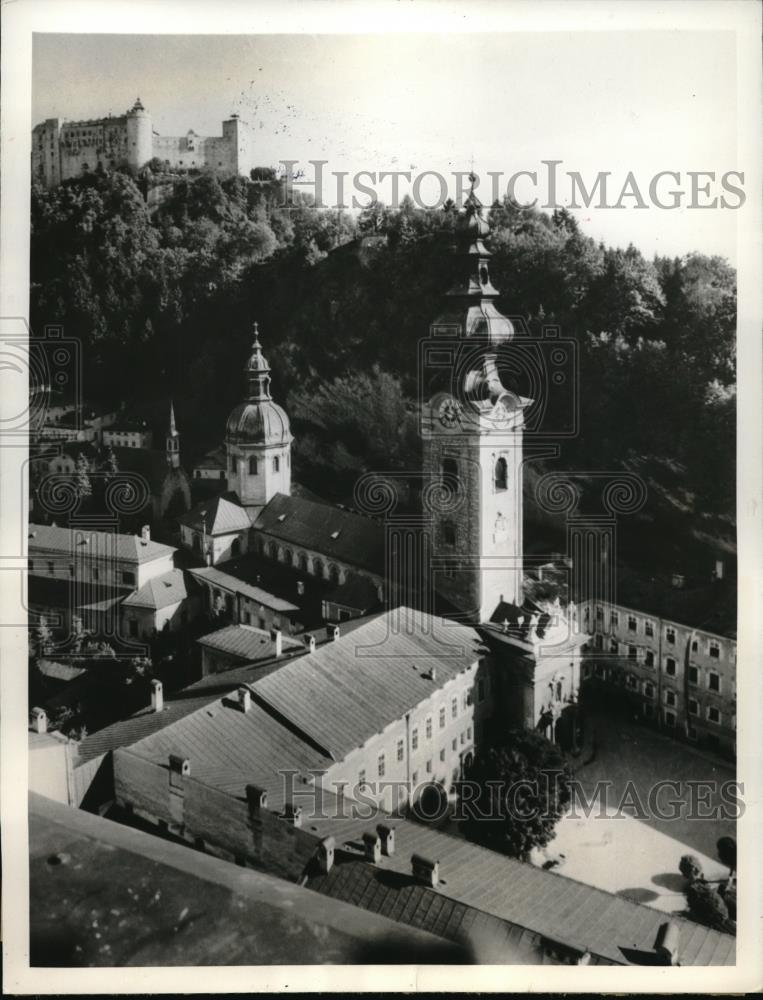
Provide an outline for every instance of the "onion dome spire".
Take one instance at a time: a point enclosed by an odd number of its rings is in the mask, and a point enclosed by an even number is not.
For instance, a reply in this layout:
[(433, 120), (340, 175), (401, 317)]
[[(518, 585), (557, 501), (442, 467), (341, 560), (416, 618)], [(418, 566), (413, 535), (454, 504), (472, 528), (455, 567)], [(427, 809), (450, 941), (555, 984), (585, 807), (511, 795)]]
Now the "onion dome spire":
[(245, 366), (245, 373), (248, 389), (248, 398), (253, 401), (265, 401), (271, 399), (270, 390), (270, 367), (263, 354), (259, 338), (258, 323), (255, 321), (253, 331), (254, 337), (252, 345), (252, 352)]
[(491, 255), (484, 242), (490, 231), (489, 223), (483, 216), (483, 206), (475, 192), (477, 178), (473, 171), (469, 175), (471, 186), (462, 211), (456, 223), (457, 248), (456, 253), (456, 280), (447, 294), (448, 303), (445, 312), (434, 324), (458, 322), (465, 336), (485, 340), (491, 347), (497, 347), (513, 338), (514, 330), (510, 321), (498, 311), (495, 302), (500, 293), (492, 284), (489, 269)]

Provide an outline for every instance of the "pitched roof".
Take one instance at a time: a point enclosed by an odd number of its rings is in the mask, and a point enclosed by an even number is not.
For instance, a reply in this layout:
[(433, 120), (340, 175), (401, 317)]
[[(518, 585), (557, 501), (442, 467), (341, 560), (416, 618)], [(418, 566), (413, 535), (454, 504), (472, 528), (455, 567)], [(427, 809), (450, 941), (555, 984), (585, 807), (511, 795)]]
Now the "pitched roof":
[(123, 602), (124, 606), (149, 608), (154, 610), (158, 610), (178, 603), (188, 597), (188, 590), (186, 584), (185, 573), (179, 569), (175, 569), (148, 580), (142, 587), (128, 595)]
[(380, 604), (376, 588), (367, 577), (352, 573), (348, 573), (346, 581), (325, 595), (325, 601), (364, 612)]
[(266, 591), (262, 588), (247, 582), (214, 566), (192, 568), (188, 571), (194, 578), (232, 592), (240, 594), (274, 611), (284, 612), (299, 611), (298, 607), (290, 602)]
[[(471, 666), (480, 657), (480, 639), (474, 629), (406, 608), (398, 608), (374, 618), (335, 641), (317, 647), (315, 652), (288, 663), (280, 670), (256, 682), (252, 688), (256, 695), (332, 754), (337, 761), (431, 695), (437, 688)], [(428, 673), (435, 663), (437, 667), (437, 679), (433, 682)]]
[[(228, 626), (197, 639), (199, 645), (250, 661), (268, 658), (275, 655), (275, 643), (269, 632), (249, 625), (238, 624)], [(281, 635), (282, 650), (305, 649), (304, 644), (287, 636)]]
[(179, 523), (200, 530), (205, 529), (208, 535), (216, 536), (247, 529), (251, 526), (252, 518), (248, 511), (242, 506), (236, 492), (227, 492), (211, 498), (207, 501), (200, 503), (179, 518)]
[(253, 699), (248, 712), (244, 713), (239, 706), (234, 692), (211, 702), (208, 695), (204, 706), (186, 715), (174, 725), (162, 729), (129, 746), (129, 752), (166, 766), (170, 753), (189, 758), (194, 778), (232, 795), (243, 795), (246, 783), (256, 784), (268, 792), (268, 808), (281, 809), (290, 796), (290, 789), (281, 772), (284, 767), (306, 773), (312, 769), (324, 770), (330, 763), (326, 756), (283, 725)]
[[(410, 876), (411, 853), (439, 862), (441, 882), (434, 895), (451, 899), (612, 962), (625, 964), (628, 960), (621, 949), (653, 953), (655, 938), (667, 915), (660, 911), (501, 854), (417, 822), (380, 817), (322, 822), (320, 816), (302, 819), (305, 825), (317, 826), (316, 837), (335, 835), (338, 865), (328, 876), (309, 879), (308, 885), (337, 898), (348, 898), (360, 905), (375, 908), (368, 890), (368, 865), (363, 862), (341, 863), (344, 851), (353, 852), (365, 830), (373, 830), (379, 820), (395, 829), (395, 853), (390, 857), (382, 857), (373, 887), (378, 895), (383, 893), (382, 885), (403, 887), (407, 881), (395, 880), (390, 874)], [(671, 914), (680, 931), (679, 952), (682, 965), (732, 965), (736, 962), (734, 937)], [(396, 905), (394, 892), (383, 911)], [(352, 869), (348, 875), (340, 875), (344, 867)]]
[[(544, 934), (465, 904), (444, 894), (439, 890), (419, 884), (407, 874), (386, 872), (383, 868), (358, 859), (350, 860), (340, 856), (331, 871), (308, 881), (307, 886), (329, 898), (346, 902), (414, 928), (427, 930), (435, 935), (471, 946), (472, 960), (480, 964), (548, 964), (544, 946)], [(591, 964), (613, 964), (611, 960), (593, 954)]]
[(138, 535), (103, 532), (77, 528), (69, 528), (29, 523), (28, 531), (28, 546), (29, 556), (34, 557), (35, 553), (46, 551), (54, 551), (71, 556), (86, 553), (92, 558), (110, 559), (115, 556), (120, 560), (143, 563), (174, 553), (176, 549), (150, 539), (145, 541)]
[(44, 659), (38, 660), (37, 666), (40, 672), (45, 676), (51, 679), (67, 683), (74, 680), (86, 672), (84, 667), (77, 667), (70, 664)]
[(163, 712), (156, 712), (149, 706), (125, 719), (119, 720), (101, 729), (86, 736), (79, 745), (79, 764), (120, 747), (130, 745), (152, 733), (171, 725), (191, 713), (209, 704), (212, 697), (209, 692), (190, 695), (181, 692), (173, 699), (165, 699)]
[(225, 471), (227, 468), (225, 447), (221, 445), (208, 452), (194, 464), (193, 468), (210, 469)]
[(254, 524), (255, 528), (289, 544), (318, 552), (326, 557), (380, 574), (384, 574), (385, 560), (385, 529), (381, 522), (334, 506), (309, 500), (302, 497), (276, 494), (259, 514)]

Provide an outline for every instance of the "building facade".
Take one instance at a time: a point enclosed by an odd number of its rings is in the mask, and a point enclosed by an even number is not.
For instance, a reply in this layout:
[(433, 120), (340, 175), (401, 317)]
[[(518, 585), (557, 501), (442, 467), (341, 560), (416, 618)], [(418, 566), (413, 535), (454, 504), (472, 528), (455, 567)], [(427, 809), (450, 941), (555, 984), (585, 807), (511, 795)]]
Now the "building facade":
[(622, 606), (589, 600), (581, 608), (583, 628), (589, 637), (583, 668), (583, 681), (595, 687), (625, 692), (639, 717), (688, 740), (731, 754), (736, 752), (736, 641), (732, 637), (719, 635)]
[(209, 169), (222, 174), (248, 174), (255, 166), (256, 148), (253, 129), (235, 114), (222, 123), (222, 136), (199, 136), (191, 129), (184, 136), (176, 137), (161, 136), (154, 130), (151, 116), (138, 98), (132, 108), (122, 115), (82, 121), (67, 121), (57, 118), (46, 119), (32, 130), (32, 179), (49, 188), (69, 179), (100, 169), (112, 169), (125, 165), (138, 170), (155, 157), (166, 167), (175, 170)]

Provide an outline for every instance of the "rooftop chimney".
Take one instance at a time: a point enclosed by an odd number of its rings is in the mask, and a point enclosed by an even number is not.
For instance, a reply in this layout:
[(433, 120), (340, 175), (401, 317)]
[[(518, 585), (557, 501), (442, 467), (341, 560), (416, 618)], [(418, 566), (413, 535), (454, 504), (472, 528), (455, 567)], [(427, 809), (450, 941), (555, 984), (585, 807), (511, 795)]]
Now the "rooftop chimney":
[(673, 966), (678, 965), (678, 953), (679, 939), (680, 935), (678, 926), (674, 921), (669, 921), (662, 924), (659, 929), (656, 938), (654, 946), (654, 950), (659, 958), (663, 960), (664, 964)]
[(267, 808), (267, 792), (260, 787), (249, 783), (246, 787), (246, 796), (248, 804), (255, 809), (263, 809)]
[(160, 712), (164, 710), (163, 699), (163, 686), (161, 681), (154, 679), (151, 683), (152, 692), (151, 697), (151, 707), (153, 712)]
[(170, 771), (177, 775), (190, 776), (190, 760), (174, 754), (169, 754), (169, 763)]
[(274, 644), (275, 650), (275, 656), (278, 657), (282, 655), (283, 648), (282, 635), (282, 631), (275, 628), (271, 630), (270, 635), (271, 640)]
[(250, 689), (246, 686), (242, 685), (238, 689), (237, 693), (239, 706), (244, 713), (247, 713), (251, 707), (251, 694)]
[(383, 824), (380, 824), (375, 827), (381, 843), (381, 850), (383, 855), (390, 856), (394, 854), (395, 846), (395, 836), (394, 829)]
[(308, 651), (311, 653), (315, 652), (315, 637), (312, 635), (305, 635), (304, 639), (304, 643)]
[(328, 874), (333, 867), (334, 861), (335, 842), (334, 837), (328, 836), (320, 842), (317, 853), (317, 860), (320, 871), (324, 874)]
[(287, 802), (284, 807), (284, 817), (296, 827), (301, 827), (302, 823), (302, 807), (290, 802)]
[(297, 596), (304, 596), (305, 592), (305, 586), (303, 581), (297, 581)]
[(439, 881), (439, 861), (432, 861), (414, 853), (411, 857), (412, 869), (412, 875), (417, 882), (432, 888), (436, 887)]
[(150, 532), (150, 525), (144, 525), (141, 529), (141, 540), (145, 543), (149, 542), (151, 537)]
[(340, 635), (340, 630), (338, 625), (334, 624), (329, 624), (326, 629), (327, 639), (334, 641), (338, 639)]
[(377, 865), (381, 858), (381, 842), (377, 832), (364, 832), (362, 837), (364, 848), (364, 855), (365, 859)]
[(44, 709), (37, 707), (32, 709), (32, 723), (33, 731), (40, 734), (43, 734), (47, 732), (47, 715)]

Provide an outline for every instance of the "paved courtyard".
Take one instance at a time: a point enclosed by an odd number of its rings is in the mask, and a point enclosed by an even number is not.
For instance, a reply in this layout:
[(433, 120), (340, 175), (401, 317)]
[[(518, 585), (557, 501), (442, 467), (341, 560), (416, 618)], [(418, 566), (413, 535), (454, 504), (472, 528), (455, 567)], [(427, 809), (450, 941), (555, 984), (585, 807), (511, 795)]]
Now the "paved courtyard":
[[(597, 803), (588, 817), (579, 806), (559, 822), (553, 842), (543, 851), (534, 852), (534, 864), (550, 863), (561, 874), (669, 912), (684, 911), (683, 880), (677, 869), (681, 856), (689, 852), (700, 858), (706, 879), (719, 880), (728, 876), (728, 871), (716, 859), (716, 841), (723, 835), (736, 836), (734, 819), (690, 817), (689, 811), (693, 794), (689, 782), (714, 783), (704, 794), (702, 810), (710, 814), (723, 804), (719, 789), (720, 783), (736, 779), (733, 766), (635, 723), (598, 715), (589, 719), (585, 747), (574, 769), (583, 794), (590, 801), (598, 782), (610, 782), (602, 809)], [(672, 800), (679, 815), (674, 819), (661, 818), (649, 808), (649, 790), (659, 781), (680, 782), (658, 796), (658, 809), (666, 811)], [(638, 808), (616, 808), (630, 790), (632, 804), (642, 803), (648, 815), (634, 818)]]

